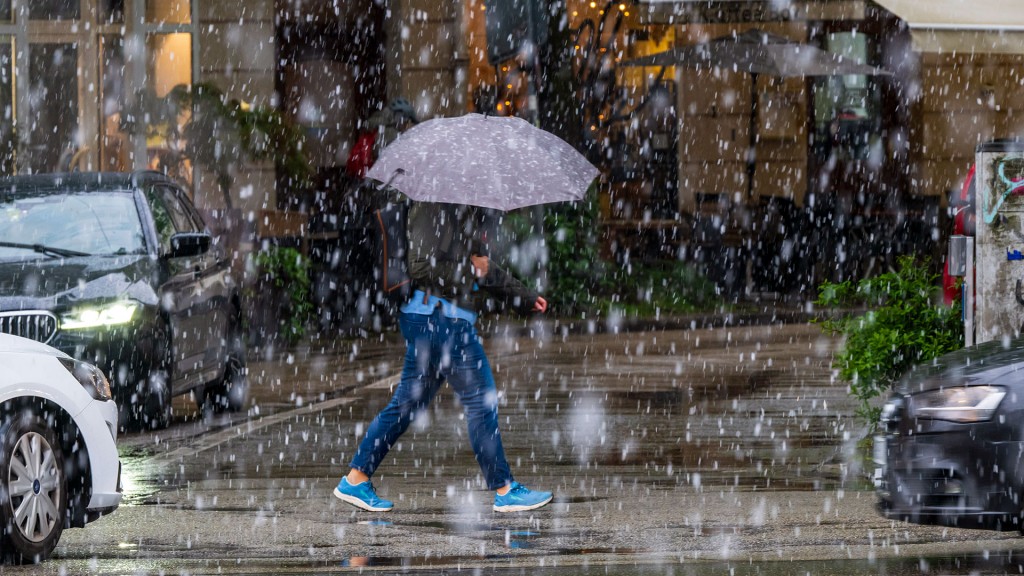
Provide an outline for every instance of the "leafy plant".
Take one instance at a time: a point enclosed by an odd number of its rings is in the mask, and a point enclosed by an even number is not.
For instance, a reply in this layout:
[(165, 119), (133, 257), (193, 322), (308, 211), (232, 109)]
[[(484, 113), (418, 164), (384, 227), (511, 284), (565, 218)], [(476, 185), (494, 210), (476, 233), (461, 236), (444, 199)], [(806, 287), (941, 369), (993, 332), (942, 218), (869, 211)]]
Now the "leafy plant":
[(237, 100), (229, 100), (214, 84), (198, 83), (191, 85), (178, 85), (161, 98), (150, 91), (140, 93), (127, 109), (122, 121), (124, 129), (137, 133), (144, 130), (146, 137), (161, 140), (166, 146), (161, 158), (162, 167), (169, 173), (191, 183), (190, 166), (201, 166), (213, 172), (227, 209), (233, 208), (230, 186), (236, 172), (245, 160), (272, 160), (288, 183), (297, 188), (307, 187), (312, 180), (312, 169), (302, 150), (302, 134), (280, 111), (270, 108), (252, 107)]
[(596, 303), (596, 297), (607, 288), (605, 265), (598, 248), (598, 202), (596, 188), (592, 187), (581, 202), (553, 206), (546, 210), (544, 226), (548, 253), (548, 283), (546, 297), (556, 309), (567, 310), (587, 309)]
[(617, 271), (612, 276), (613, 284), (619, 287), (619, 292), (602, 297), (602, 308), (607, 309), (613, 308), (629, 316), (654, 317), (666, 314), (682, 314), (704, 309), (719, 303), (714, 284), (708, 280), (693, 266), (684, 262), (667, 260), (662, 262), (635, 263)]
[(289, 345), (293, 345), (305, 335), (306, 326), (312, 313), (310, 263), (297, 249), (277, 246), (272, 246), (254, 253), (253, 261), (258, 273), (256, 285), (257, 289), (268, 284), (276, 295), (285, 297), (279, 313), (279, 335)]
[(690, 264), (680, 261), (632, 262), (621, 265), (606, 260), (601, 253), (598, 232), (600, 228), (596, 188), (592, 188), (581, 202), (548, 208), (545, 217), (546, 243), (549, 255), (547, 297), (555, 309), (570, 314), (582, 312), (616, 312), (633, 316), (654, 316), (659, 314), (692, 312), (718, 302), (713, 285)]
[(963, 346), (963, 331), (960, 305), (944, 306), (939, 303), (940, 286), (937, 275), (929, 271), (928, 262), (919, 262), (910, 256), (903, 256), (898, 261), (896, 270), (856, 282), (824, 283), (819, 288), (818, 306), (844, 310), (857, 309), (863, 312), (844, 312), (820, 321), (825, 330), (845, 336), (843, 347), (836, 358), (840, 376), (851, 383), (851, 393), (861, 402), (857, 412), (873, 427), (878, 421), (880, 410), (872, 400), (888, 391), (901, 375), (912, 366)]

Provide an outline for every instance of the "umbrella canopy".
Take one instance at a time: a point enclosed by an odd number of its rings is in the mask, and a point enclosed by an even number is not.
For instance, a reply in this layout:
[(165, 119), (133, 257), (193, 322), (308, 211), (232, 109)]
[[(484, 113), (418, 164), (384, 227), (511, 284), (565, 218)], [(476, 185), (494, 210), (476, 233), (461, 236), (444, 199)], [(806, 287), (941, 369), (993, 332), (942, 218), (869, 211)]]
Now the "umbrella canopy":
[(747, 195), (752, 196), (756, 163), (754, 151), (758, 139), (757, 132), (758, 101), (757, 76), (761, 74), (779, 77), (835, 76), (842, 75), (891, 75), (886, 71), (869, 65), (865, 65), (807, 44), (797, 42), (756, 29), (752, 29), (742, 33), (718, 37), (703, 43), (681, 47), (623, 62), (623, 66), (682, 66), (695, 69), (721, 69), (747, 73), (752, 76), (749, 139), (750, 151), (747, 155), (748, 184)]
[(501, 210), (511, 210), (528, 206), (581, 199), (600, 171), (565, 141), (517, 117), (500, 117), (469, 114), (461, 117), (428, 120), (409, 129), (382, 151), (379, 158), (367, 173), (368, 177), (390, 185), (416, 201), (462, 204)]

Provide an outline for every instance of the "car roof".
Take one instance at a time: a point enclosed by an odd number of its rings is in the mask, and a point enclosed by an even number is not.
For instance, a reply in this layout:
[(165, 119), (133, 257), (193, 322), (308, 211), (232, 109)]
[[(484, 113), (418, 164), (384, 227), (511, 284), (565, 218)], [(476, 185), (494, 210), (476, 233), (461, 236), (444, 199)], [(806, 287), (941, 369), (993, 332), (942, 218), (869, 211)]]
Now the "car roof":
[(172, 179), (161, 173), (153, 171), (141, 171), (132, 173), (114, 172), (89, 172), (43, 173), (0, 177), (0, 192), (9, 192), (30, 193), (34, 191), (71, 190), (82, 192), (121, 190), (130, 190), (138, 188), (143, 183), (154, 182), (175, 183)]

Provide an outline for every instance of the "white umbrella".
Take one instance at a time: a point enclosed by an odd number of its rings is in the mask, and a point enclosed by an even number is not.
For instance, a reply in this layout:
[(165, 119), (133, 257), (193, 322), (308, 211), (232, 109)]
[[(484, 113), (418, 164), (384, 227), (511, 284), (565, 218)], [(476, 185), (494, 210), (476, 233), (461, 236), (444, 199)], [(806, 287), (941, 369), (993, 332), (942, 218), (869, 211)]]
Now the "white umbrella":
[(469, 114), (459, 117), (428, 120), (412, 127), (385, 148), (366, 176), (385, 183), (417, 201), (462, 204), (507, 211), (532, 205), (578, 200), (582, 198), (599, 171), (568, 143), (520, 118)]

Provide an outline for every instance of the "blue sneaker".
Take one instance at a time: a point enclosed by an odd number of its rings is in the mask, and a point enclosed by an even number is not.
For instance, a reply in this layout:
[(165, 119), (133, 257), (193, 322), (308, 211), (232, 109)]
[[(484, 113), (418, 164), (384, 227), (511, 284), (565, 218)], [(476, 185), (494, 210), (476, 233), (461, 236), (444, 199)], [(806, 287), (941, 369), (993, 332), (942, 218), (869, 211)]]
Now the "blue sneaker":
[(549, 503), (552, 499), (552, 492), (533, 491), (518, 483), (513, 481), (510, 489), (505, 495), (495, 494), (495, 499), (493, 510), (500, 512), (515, 512), (532, 510), (543, 506)]
[(346, 477), (343, 477), (334, 491), (334, 495), (341, 500), (364, 510), (376, 512), (390, 511), (393, 507), (393, 502), (378, 497), (369, 481), (365, 481), (354, 486), (348, 482)]

